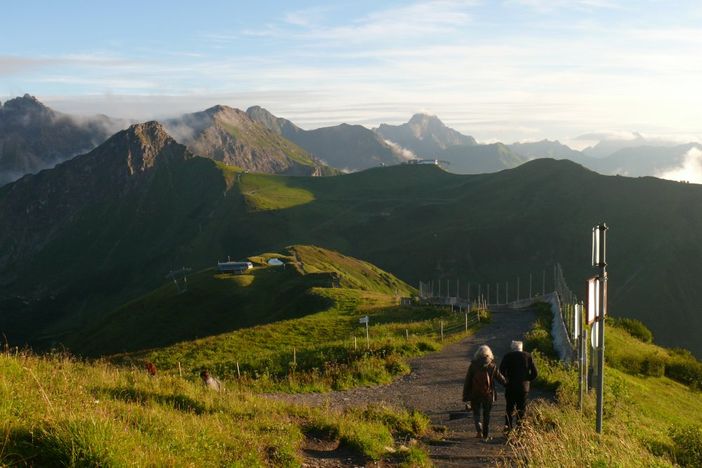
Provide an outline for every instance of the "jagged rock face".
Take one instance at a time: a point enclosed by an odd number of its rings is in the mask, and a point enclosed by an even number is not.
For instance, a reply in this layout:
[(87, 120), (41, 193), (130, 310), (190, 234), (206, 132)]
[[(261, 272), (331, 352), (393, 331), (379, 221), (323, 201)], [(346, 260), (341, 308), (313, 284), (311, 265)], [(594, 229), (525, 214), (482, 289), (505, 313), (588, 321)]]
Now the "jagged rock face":
[(436, 158), (439, 152), (453, 146), (460, 146), (475, 145), (476, 141), (473, 137), (464, 135), (448, 127), (435, 116), (424, 114), (415, 114), (407, 123), (397, 126), (381, 124), (375, 131), (384, 138), (397, 144), (411, 151), (420, 158)]
[(275, 116), (267, 110), (259, 106), (252, 106), (245, 111), (251, 119), (263, 125), (275, 133), (288, 139), (292, 136), (299, 132), (304, 131), (289, 120)]
[[(4, 228), (0, 233), (0, 269), (11, 263), (40, 250), (61, 227), (75, 221), (74, 217), (83, 209), (106, 200), (115, 200), (147, 186), (144, 179), (150, 177), (155, 168), (183, 161), (192, 157), (185, 147), (175, 142), (156, 121), (138, 124), (116, 134), (91, 152), (77, 157), (34, 175), (29, 175), (0, 189), (0, 223)], [(12, 221), (22, 217), (22, 224)]]
[(0, 186), (17, 179), (25, 174), (35, 173), (77, 155), (91, 150), (103, 141), (125, 123), (102, 116), (87, 118), (78, 118), (57, 112), (45, 106), (34, 97), (26, 95), (8, 101), (0, 106)]
[(290, 141), (286, 140), (281, 134), (254, 120), (246, 112), (225, 106), (216, 106), (202, 112), (187, 114), (177, 119), (165, 121), (166, 129), (195, 154), (255, 172), (292, 175), (310, 175), (327, 174), (332, 172), (324, 164)]

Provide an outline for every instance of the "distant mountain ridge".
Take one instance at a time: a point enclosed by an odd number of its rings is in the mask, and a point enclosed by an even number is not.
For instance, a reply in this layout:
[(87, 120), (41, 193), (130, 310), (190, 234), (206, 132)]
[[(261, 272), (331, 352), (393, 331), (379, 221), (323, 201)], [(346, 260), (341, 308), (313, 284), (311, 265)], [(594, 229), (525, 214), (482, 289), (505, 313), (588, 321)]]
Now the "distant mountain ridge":
[(508, 146), (501, 143), (495, 143), (491, 144), (482, 144), (455, 146), (448, 147), (437, 154), (437, 159), (449, 162), (447, 170), (457, 174), (475, 174), (496, 172), (501, 170), (514, 168), (524, 163), (527, 159), (513, 152)]
[(192, 113), (164, 121), (165, 128), (178, 140), (184, 144), (194, 153), (227, 164), (255, 172), (292, 175), (332, 175), (335, 171), (286, 138), (251, 118), (247, 113), (230, 107), (218, 105), (201, 112)]
[(324, 127), (313, 130), (304, 130), (286, 119), (277, 117), (259, 106), (255, 106), (247, 109), (247, 114), (252, 118), (275, 132), (300, 146), (333, 167), (347, 171), (363, 170), (381, 165), (392, 165), (404, 162), (408, 159), (372, 131), (360, 125), (341, 124), (336, 126)]
[(518, 142), (508, 145), (513, 152), (522, 156), (528, 159), (546, 158), (563, 159), (567, 159), (578, 163), (590, 168), (593, 159), (583, 154), (581, 151), (575, 150), (564, 144), (558, 141), (552, 141), (544, 138), (544, 140), (533, 142)]
[(385, 139), (393, 142), (411, 151), (419, 158), (433, 159), (437, 157), (441, 151), (453, 146), (466, 146), (478, 144), (473, 136), (466, 136), (455, 130), (446, 126), (437, 116), (421, 113), (413, 115), (408, 122), (400, 125), (381, 124), (375, 131)]
[[(575, 150), (557, 141), (544, 140), (536, 142), (480, 145), (475, 139), (448, 127), (436, 116), (418, 113), (401, 125), (381, 124), (374, 130), (358, 125), (343, 124), (311, 130), (304, 130), (289, 120), (274, 115), (260, 106), (251, 106), (246, 112), (222, 105), (163, 121), (167, 131), (196, 154), (254, 172), (290, 175), (331, 175), (343, 171), (351, 172), (379, 166), (401, 164), (412, 158), (439, 159), (449, 161), (448, 171), (466, 174), (492, 172), (514, 167), (527, 160), (548, 157), (567, 159), (604, 174), (618, 174), (636, 176), (659, 176), (684, 174), (684, 164), (697, 164), (687, 160), (688, 152), (700, 148), (698, 143), (681, 145), (645, 137), (637, 133), (617, 139), (600, 134), (583, 135), (577, 138), (603, 138), (600, 142), (582, 151)], [(29, 94), (0, 103), (0, 186), (27, 174), (51, 167), (76, 155), (88, 152), (110, 136), (115, 130), (125, 128), (129, 122), (104, 116), (78, 117), (54, 111)]]
[(112, 119), (106, 116), (83, 117), (79, 118), (58, 112), (44, 105), (31, 95), (11, 99), (0, 105), (0, 186), (17, 179), (23, 175), (38, 172), (79, 154), (89, 151), (105, 140), (117, 130), (126, 126), (126, 121)]

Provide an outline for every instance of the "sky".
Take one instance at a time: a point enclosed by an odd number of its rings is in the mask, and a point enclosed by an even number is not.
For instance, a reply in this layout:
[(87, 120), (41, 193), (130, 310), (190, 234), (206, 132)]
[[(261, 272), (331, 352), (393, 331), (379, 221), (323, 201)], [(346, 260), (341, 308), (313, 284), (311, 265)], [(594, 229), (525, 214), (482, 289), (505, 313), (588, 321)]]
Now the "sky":
[(345, 122), (374, 126), (407, 121), (414, 112), (437, 114), (448, 125), (483, 142), (559, 139), (578, 148), (595, 138), (639, 132), (648, 137), (683, 141), (702, 140), (702, 1), (537, 0), (391, 1), (211, 1), (191, 2), (122, 0), (118, 2), (26, 0), (4, 3), (0, 33), (0, 101), (29, 92), (60, 112), (99, 114), (143, 120), (202, 110), (217, 103), (244, 109), (257, 104), (308, 129)]

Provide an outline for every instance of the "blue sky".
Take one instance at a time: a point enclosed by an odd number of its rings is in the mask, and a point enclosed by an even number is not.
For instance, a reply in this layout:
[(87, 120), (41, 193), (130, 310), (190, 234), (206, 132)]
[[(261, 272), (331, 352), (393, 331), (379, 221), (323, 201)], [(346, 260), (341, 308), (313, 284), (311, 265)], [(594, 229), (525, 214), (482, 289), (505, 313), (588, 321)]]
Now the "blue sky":
[(203, 109), (217, 103), (242, 108), (258, 104), (307, 128), (346, 122), (374, 126), (381, 122), (401, 123), (418, 111), (434, 113), (451, 126), (484, 141), (534, 140), (549, 137), (582, 145), (577, 136), (623, 135), (636, 130), (652, 137), (701, 140), (702, 129), (702, 3), (697, 1), (532, 0), (286, 2), (202, 2), (130, 1), (110, 2), (25, 0), (4, 5), (0, 42), (0, 100), (29, 92), (58, 110), (144, 119)]

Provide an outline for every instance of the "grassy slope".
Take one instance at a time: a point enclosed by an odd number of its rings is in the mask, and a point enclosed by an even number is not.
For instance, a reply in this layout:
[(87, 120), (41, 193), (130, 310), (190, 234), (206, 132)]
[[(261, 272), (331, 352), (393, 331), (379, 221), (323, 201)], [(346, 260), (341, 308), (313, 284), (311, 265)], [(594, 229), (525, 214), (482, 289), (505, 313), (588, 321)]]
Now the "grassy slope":
[(420, 415), (378, 407), (359, 408), (343, 414), (282, 404), (253, 396), (246, 392), (230, 391), (221, 394), (208, 391), (197, 382), (166, 376), (150, 378), (141, 370), (120, 368), (101, 363), (85, 364), (58, 356), (39, 358), (28, 355), (0, 354), (0, 462), (4, 466), (299, 466), (304, 459), (301, 450), (307, 434), (331, 441), (339, 441), (341, 446), (365, 459), (384, 459), (397, 463), (425, 464), (426, 456), (418, 446), (391, 455), (387, 448), (398, 447), (409, 437), (418, 437), (428, 430), (428, 420)]
[[(673, 428), (694, 426), (702, 427), (702, 394), (666, 377), (653, 377), (640, 374), (638, 365), (627, 367), (634, 361), (626, 361), (625, 356), (638, 356), (637, 362), (652, 354), (669, 355), (669, 350), (639, 341), (622, 328), (609, 327), (607, 333), (607, 365), (605, 375), (605, 407), (602, 438), (595, 435), (594, 392), (587, 394), (583, 413), (577, 412), (577, 383), (575, 371), (569, 371), (553, 362), (544, 354), (550, 351), (543, 341), (531, 341), (541, 352), (537, 354), (537, 364), (541, 373), (539, 384), (557, 388), (558, 404), (537, 403), (532, 408), (527, 429), (522, 436), (512, 439), (523, 462), (529, 460), (529, 466), (668, 466), (675, 461), (676, 445), (671, 436)], [(530, 337), (546, 336), (546, 328), (537, 327)]]
[(294, 143), (271, 131), (261, 125), (249, 123), (242, 128), (229, 124), (225, 121), (216, 121), (218, 125), (238, 141), (255, 148), (265, 151), (279, 151), (286, 157), (299, 164), (306, 166), (315, 167), (320, 165), (318, 162), (314, 161), (308, 152)]
[[(539, 273), (556, 261), (561, 261), (568, 279), (588, 276), (590, 227), (604, 219), (613, 227), (608, 236), (611, 287), (610, 309), (614, 315), (635, 315), (651, 326), (662, 343), (677, 343), (702, 353), (699, 342), (681, 330), (702, 328), (702, 316), (693, 312), (702, 295), (693, 280), (702, 274), (702, 212), (693, 208), (702, 202), (701, 187), (658, 180), (600, 176), (566, 161), (536, 160), (502, 173), (470, 176), (450, 175), (433, 166), (400, 166), (376, 169), (333, 178), (280, 177), (245, 175), (238, 178), (226, 172), (199, 168), (197, 174), (171, 178), (172, 183), (155, 186), (151, 197), (120, 206), (99, 208), (115, 223), (91, 223), (91, 229), (73, 229), (58, 238), (23, 275), (27, 289), (36, 284), (36, 278), (55, 286), (69, 281), (75, 286), (50, 305), (57, 315), (76, 313), (83, 318), (70, 317), (65, 327), (75, 327), (90, 313), (100, 313), (163, 282), (163, 275), (176, 266), (186, 265), (199, 269), (212, 265), (217, 258), (246, 256), (260, 251), (274, 251), (291, 244), (316, 244), (368, 260), (410, 282), (440, 277), (485, 282), (503, 281), (521, 274), (523, 286), (529, 273)], [(140, 217), (143, 212), (155, 214), (154, 219)], [(197, 181), (217, 189), (194, 186)], [(144, 232), (130, 229), (146, 225)], [(86, 301), (85, 291), (93, 292)], [(95, 272), (95, 259), (101, 259)]]
[[(178, 294), (175, 285), (168, 285), (117, 310), (92, 333), (85, 335), (74, 347), (85, 354), (123, 351), (142, 351), (115, 357), (116, 362), (153, 361), (159, 369), (172, 373), (184, 370), (187, 375), (196, 374), (203, 368), (209, 368), (222, 378), (233, 379), (242, 373), (245, 386), (262, 389), (323, 390), (386, 382), (394, 376), (409, 371), (404, 358), (440, 348), (441, 320), (454, 333), (463, 331), (464, 316), (433, 307), (399, 306), (399, 296), (412, 296), (416, 291), (391, 275), (368, 263), (313, 246), (291, 246), (284, 254), (268, 253), (249, 258), (259, 265), (247, 274), (235, 276), (218, 274), (210, 269), (191, 276), (187, 292)], [(371, 347), (365, 348), (365, 327), (358, 319), (369, 314), (371, 325)], [(285, 268), (263, 266), (269, 258), (281, 258), (288, 262)], [(359, 347), (354, 346), (353, 336), (358, 339)]]
[[(439, 349), (442, 344), (439, 336), (441, 319), (447, 324), (462, 324), (464, 317), (454, 317), (452, 313), (433, 308), (401, 307), (389, 296), (377, 293), (346, 289), (331, 289), (315, 291), (332, 299), (333, 304), (329, 309), (304, 317), (239, 330), (198, 340), (184, 342), (164, 348), (118, 357), (119, 362), (152, 360), (158, 367), (173, 373), (178, 371), (178, 362), (187, 373), (196, 373), (202, 368), (209, 368), (227, 379), (237, 380), (237, 363), (241, 372), (244, 385), (262, 390), (309, 391), (322, 391), (389, 382), (394, 376), (410, 371), (404, 358)], [(364, 315), (370, 315), (370, 348), (366, 348), (364, 326), (357, 321)], [(353, 336), (357, 337), (358, 349), (354, 345)]]
[[(397, 301), (396, 295), (410, 295), (414, 292), (409, 286), (370, 264), (324, 249), (307, 246), (293, 246), (283, 253), (258, 256), (250, 259), (259, 262), (258, 266), (248, 274), (242, 275), (219, 274), (216, 270), (210, 269), (188, 276), (188, 291), (178, 294), (178, 288), (172, 283), (168, 283), (155, 291), (118, 309), (93, 327), (93, 332), (83, 334), (70, 347), (87, 354), (104, 354), (170, 345), (175, 342), (213, 335), (238, 329), (313, 314), (330, 308), (334, 303), (334, 295), (317, 289), (336, 286), (355, 289), (350, 294), (374, 293), (386, 307), (394, 306)], [(266, 266), (266, 260), (272, 257), (281, 258), (290, 263), (286, 268)]]
[[(553, 261), (561, 261), (568, 277), (587, 277), (589, 234), (590, 226), (604, 219), (613, 227), (609, 234), (610, 274), (612, 281), (611, 309), (614, 314), (636, 315), (650, 325), (663, 342), (672, 343), (684, 321), (697, 329), (702, 323), (698, 314), (688, 313), (700, 299), (689, 279), (702, 274), (698, 232), (702, 232), (702, 217), (688, 216), (694, 199), (702, 201), (701, 188), (652, 179), (630, 179), (600, 176), (583, 170), (569, 162), (535, 161), (513, 171), (477, 176), (455, 176), (431, 167), (398, 167), (373, 170), (332, 179), (298, 178), (272, 182), (278, 187), (268, 189), (272, 194), (282, 186), (307, 191), (305, 203), (273, 212), (250, 211), (247, 217), (248, 226), (223, 242), (228, 246), (256, 243), (260, 249), (270, 248), (284, 238), (289, 242), (317, 244), (362, 257), (410, 281), (440, 276), (493, 282), (520, 274), (537, 273)], [(693, 339), (684, 335), (682, 345), (700, 352)], [(647, 220), (654, 218), (660, 221), (653, 228)], [(640, 199), (656, 199), (642, 206)], [(643, 260), (638, 252), (651, 252)], [(257, 197), (265, 197), (265, 192), (259, 190)], [(658, 230), (664, 226), (667, 234)]]

